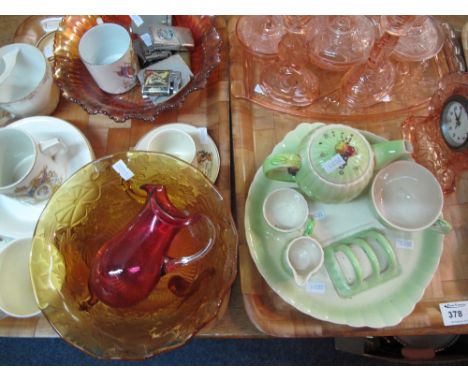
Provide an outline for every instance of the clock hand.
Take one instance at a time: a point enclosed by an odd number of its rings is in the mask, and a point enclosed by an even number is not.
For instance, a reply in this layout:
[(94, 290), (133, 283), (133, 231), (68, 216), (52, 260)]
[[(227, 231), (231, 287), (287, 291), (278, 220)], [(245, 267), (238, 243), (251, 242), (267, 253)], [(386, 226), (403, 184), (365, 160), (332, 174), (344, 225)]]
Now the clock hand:
[(460, 122), (461, 114), (462, 114), (461, 107), (459, 110), (459, 114), (456, 113), (456, 108), (455, 111), (455, 116), (458, 123)]

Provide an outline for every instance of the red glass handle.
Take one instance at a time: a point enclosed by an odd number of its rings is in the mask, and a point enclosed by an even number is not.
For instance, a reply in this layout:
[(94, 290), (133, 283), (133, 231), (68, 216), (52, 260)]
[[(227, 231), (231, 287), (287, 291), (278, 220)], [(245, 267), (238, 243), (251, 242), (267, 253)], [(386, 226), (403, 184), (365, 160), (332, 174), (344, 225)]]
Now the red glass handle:
[(215, 226), (209, 217), (205, 215), (199, 215), (200, 219), (204, 219), (207, 225), (209, 234), (209, 238), (207, 243), (204, 248), (189, 256), (185, 256), (180, 258), (174, 259), (167, 257), (164, 258), (164, 269), (165, 273), (169, 273), (179, 267), (188, 265), (203, 258), (213, 247), (216, 239), (216, 231)]

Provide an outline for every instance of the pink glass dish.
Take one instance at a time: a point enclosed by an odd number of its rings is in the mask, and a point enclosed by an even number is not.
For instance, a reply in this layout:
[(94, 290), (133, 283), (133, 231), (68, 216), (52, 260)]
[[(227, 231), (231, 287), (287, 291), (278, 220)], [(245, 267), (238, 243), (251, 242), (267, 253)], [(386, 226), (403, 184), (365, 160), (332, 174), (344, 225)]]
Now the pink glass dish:
[(456, 95), (462, 95), (468, 98), (468, 74), (459, 72), (447, 75), (440, 81), (439, 88), (433, 95), (425, 116), (413, 116), (409, 117), (402, 123), (401, 128), (402, 134), (404, 138), (410, 140), (414, 148), (413, 157), (417, 162), (430, 170), (437, 179), (446, 194), (455, 191), (457, 178), (461, 172), (468, 170), (468, 152), (465, 150), (459, 151), (451, 149), (445, 142), (441, 134), (439, 124), (440, 120), (440, 116), (444, 103), (449, 96)]
[[(203, 16), (173, 16), (173, 24), (190, 28), (195, 42), (195, 48), (191, 53), (191, 69), (194, 75), (190, 82), (176, 95), (165, 102), (155, 105), (149, 100), (142, 99), (140, 85), (121, 95), (114, 95), (106, 93), (100, 90), (81, 61), (78, 54), (78, 44), (81, 37), (86, 31), (96, 25), (100, 16), (65, 16), (62, 21), (55, 35), (54, 46), (55, 63), (54, 68), (54, 76), (65, 98), (79, 105), (90, 114), (105, 114), (118, 123), (130, 119), (139, 119), (149, 121), (154, 121), (160, 112), (178, 107), (183, 104), (186, 98), (190, 93), (203, 88), (206, 84), (211, 72), (220, 63), (221, 38), (211, 17)], [(117, 23), (129, 29), (130, 24), (130, 18), (126, 16), (102, 16), (103, 21)]]
[(318, 78), (320, 87), (320, 96), (309, 105), (300, 107), (281, 104), (268, 97), (261, 90), (261, 76), (264, 70), (279, 60), (276, 55), (272, 58), (254, 55), (242, 46), (237, 37), (235, 28), (237, 17), (230, 22), (229, 33), (230, 39), (231, 91), (232, 97), (246, 99), (256, 104), (272, 110), (313, 120), (350, 123), (367, 121), (371, 122), (401, 118), (422, 110), (427, 106), (442, 77), (449, 73), (463, 70), (464, 65), (453, 29), (446, 23), (441, 24), (444, 34), (444, 46), (437, 55), (423, 62), (401, 62), (390, 56), (390, 61), (396, 66), (397, 70), (396, 82), (388, 98), (382, 102), (366, 108), (346, 109), (339, 103), (340, 85), (345, 72), (339, 72), (321, 69), (309, 62), (306, 67), (311, 69)]

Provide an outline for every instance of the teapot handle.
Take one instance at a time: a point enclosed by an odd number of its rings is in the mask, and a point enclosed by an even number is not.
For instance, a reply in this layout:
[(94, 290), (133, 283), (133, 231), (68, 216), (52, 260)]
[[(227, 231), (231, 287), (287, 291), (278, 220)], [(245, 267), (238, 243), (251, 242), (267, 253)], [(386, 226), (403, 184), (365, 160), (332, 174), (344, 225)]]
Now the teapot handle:
[(268, 156), (263, 163), (263, 171), (266, 176), (271, 179), (280, 181), (293, 182), (295, 181), (295, 176), (301, 167), (302, 163), (301, 158), (298, 154), (290, 153), (281, 153)]
[(207, 243), (204, 248), (189, 256), (185, 256), (180, 258), (175, 259), (166, 257), (164, 259), (164, 272), (168, 273), (174, 270), (179, 267), (188, 265), (193, 262), (197, 261), (204, 257), (213, 247), (216, 239), (216, 230), (215, 226), (209, 217), (205, 215), (200, 214), (199, 216), (205, 220), (208, 228), (209, 234), (209, 238)]

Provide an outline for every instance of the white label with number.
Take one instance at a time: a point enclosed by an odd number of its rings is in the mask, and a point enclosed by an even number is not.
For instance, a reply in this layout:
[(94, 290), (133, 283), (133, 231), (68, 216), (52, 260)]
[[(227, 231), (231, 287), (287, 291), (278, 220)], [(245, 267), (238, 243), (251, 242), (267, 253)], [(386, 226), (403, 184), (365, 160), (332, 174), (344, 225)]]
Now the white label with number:
[(327, 161), (321, 164), (326, 173), (329, 174), (333, 172), (338, 168), (342, 166), (346, 163), (345, 161), (340, 154), (337, 154)]
[(412, 240), (408, 239), (396, 239), (395, 245), (396, 243), (396, 248), (401, 249), (407, 249), (411, 250), (414, 248), (414, 244)]
[(112, 167), (122, 178), (126, 181), (133, 177), (135, 175), (134, 174), (121, 159), (119, 161), (113, 164)]
[(321, 208), (317, 210), (313, 212), (312, 211), (312, 216), (313, 216), (315, 220), (321, 220), (325, 218), (326, 216), (326, 214), (323, 208)]
[(326, 290), (326, 286), (325, 283), (317, 281), (311, 281), (313, 282), (308, 282), (306, 285), (306, 291), (312, 293), (320, 294), (324, 294)]
[(445, 326), (449, 326), (460, 325), (468, 324), (468, 301), (459, 301), (455, 302), (443, 303), (439, 304), (442, 315), (443, 321)]
[(58, 29), (61, 19), (56, 19), (58, 20), (49, 20), (43, 23), (43, 28), (47, 33), (50, 32), (55, 31)]
[(137, 27), (141, 26), (144, 22), (142, 18), (138, 15), (131, 15), (130, 17)]
[(145, 43), (146, 46), (150, 47), (152, 44), (152, 40), (151, 36), (147, 33), (143, 33), (145, 34), (140, 35), (141, 40)]

